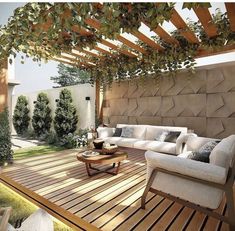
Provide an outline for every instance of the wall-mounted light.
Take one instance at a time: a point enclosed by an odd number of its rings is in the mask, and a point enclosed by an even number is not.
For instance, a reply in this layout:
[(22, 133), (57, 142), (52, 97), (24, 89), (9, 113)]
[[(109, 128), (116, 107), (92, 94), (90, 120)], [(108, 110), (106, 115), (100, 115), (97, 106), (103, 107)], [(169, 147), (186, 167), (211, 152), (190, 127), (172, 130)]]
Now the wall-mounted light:
[(88, 96), (84, 98), (86, 99), (84, 100), (89, 101), (90, 99), (90, 97)]

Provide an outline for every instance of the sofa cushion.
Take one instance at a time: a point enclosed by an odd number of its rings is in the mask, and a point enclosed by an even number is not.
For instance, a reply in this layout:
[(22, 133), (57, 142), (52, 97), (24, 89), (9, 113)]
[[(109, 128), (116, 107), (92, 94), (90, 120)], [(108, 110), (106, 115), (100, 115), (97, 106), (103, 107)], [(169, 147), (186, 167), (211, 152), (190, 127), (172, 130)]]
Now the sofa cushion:
[(103, 127), (98, 127), (97, 130), (98, 134), (98, 138), (100, 138), (111, 137), (113, 135), (115, 128)]
[(128, 127), (124, 127), (122, 128), (121, 137), (129, 138), (133, 138), (133, 136), (134, 128), (129, 126)]
[(229, 137), (222, 139), (220, 143), (212, 150), (210, 157), (210, 163), (223, 167), (224, 167), (227, 169), (232, 166), (233, 160), (234, 162), (235, 150), (235, 135), (230, 135)]
[(220, 141), (210, 141), (208, 142), (201, 147), (198, 151), (193, 151), (189, 156), (188, 154), (187, 158), (190, 159), (203, 162), (209, 163), (209, 157), (212, 151), (215, 147)]
[(133, 127), (134, 129), (133, 134), (133, 138), (141, 139), (145, 139), (146, 127), (148, 125), (135, 125), (121, 124), (117, 124), (116, 128), (117, 127), (118, 128), (129, 127)]
[(122, 133), (122, 128), (116, 128), (114, 133), (113, 136), (114, 137), (120, 137)]
[(139, 141), (139, 139), (133, 138), (124, 138), (120, 137), (122, 138), (115, 143), (119, 146), (120, 146), (132, 148), (134, 147), (134, 143), (138, 141)]
[(116, 144), (117, 144), (117, 142), (121, 139), (123, 138), (120, 137), (107, 137), (103, 139), (105, 142), (105, 143)]
[(134, 148), (145, 150), (150, 150), (158, 152), (166, 153), (171, 154), (176, 154), (176, 144), (174, 143), (164, 142), (148, 140), (139, 140), (134, 143)]

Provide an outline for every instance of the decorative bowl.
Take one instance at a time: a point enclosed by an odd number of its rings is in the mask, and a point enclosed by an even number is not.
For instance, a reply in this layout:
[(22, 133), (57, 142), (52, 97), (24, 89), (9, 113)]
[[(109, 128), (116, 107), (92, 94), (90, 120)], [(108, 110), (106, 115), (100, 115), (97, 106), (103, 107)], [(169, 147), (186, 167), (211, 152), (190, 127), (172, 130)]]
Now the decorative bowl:
[(102, 152), (106, 154), (113, 154), (118, 151), (118, 146), (116, 145), (112, 145), (110, 146), (106, 146), (102, 148)]
[(93, 141), (93, 142), (95, 149), (102, 149), (104, 142), (104, 140), (101, 140), (97, 139)]

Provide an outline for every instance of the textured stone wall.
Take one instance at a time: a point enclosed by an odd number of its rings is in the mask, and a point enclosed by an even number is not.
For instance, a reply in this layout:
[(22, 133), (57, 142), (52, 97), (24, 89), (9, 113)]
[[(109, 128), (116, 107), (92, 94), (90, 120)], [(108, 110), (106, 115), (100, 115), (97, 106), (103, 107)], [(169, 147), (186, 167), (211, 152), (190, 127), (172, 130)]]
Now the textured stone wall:
[(150, 79), (144, 85), (140, 80), (130, 82), (126, 81), (119, 84), (115, 84), (105, 92), (105, 99), (103, 111), (104, 117), (104, 122), (109, 123), (112, 127), (118, 123), (141, 124), (185, 126), (195, 131), (198, 135), (202, 136), (222, 138), (235, 133), (235, 66), (228, 66), (221, 68), (216, 68), (208, 70), (198, 70), (197, 73), (189, 78), (188, 73), (179, 73), (175, 78), (165, 77), (158, 81)]

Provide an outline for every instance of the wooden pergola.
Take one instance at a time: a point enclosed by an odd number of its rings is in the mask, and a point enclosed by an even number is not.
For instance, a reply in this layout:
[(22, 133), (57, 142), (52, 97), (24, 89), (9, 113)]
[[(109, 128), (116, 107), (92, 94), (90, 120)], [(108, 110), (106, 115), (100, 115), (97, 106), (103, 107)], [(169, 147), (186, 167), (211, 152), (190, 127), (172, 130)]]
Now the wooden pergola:
[[(100, 42), (101, 45), (107, 48), (106, 50), (97, 44), (92, 50), (78, 47), (73, 47), (70, 52), (61, 51), (61, 55), (52, 58), (53, 60), (67, 64), (88, 68), (100, 64), (107, 55), (115, 58), (116, 55), (123, 55), (135, 59), (139, 58), (148, 52), (144, 47), (137, 44), (121, 34), (119, 34), (114, 41), (103, 38)], [(181, 31), (181, 35), (190, 43), (197, 44), (201, 44), (195, 33), (189, 28), (183, 18), (177, 10), (173, 9), (170, 21), (175, 27)], [(206, 34), (210, 38), (214, 37), (218, 34), (218, 30), (216, 26), (212, 21), (212, 16), (207, 8), (199, 6), (193, 9), (204, 29)], [(160, 52), (164, 52), (164, 48), (146, 34), (138, 30), (131, 34), (144, 44), (145, 44), (152, 49)], [(0, 111), (5, 107), (7, 100), (7, 72), (3, 71), (0, 75), (0, 79), (1, 83), (0, 88), (1, 91), (0, 96)], [(180, 43), (178, 40), (170, 35), (162, 26), (158, 25), (153, 31), (158, 36), (168, 44), (176, 45)], [(197, 53), (197, 57), (203, 57), (221, 53), (227, 53), (235, 50), (235, 45), (226, 45), (215, 51), (199, 49)], [(229, 20), (231, 31), (235, 33), (235, 3), (227, 2), (226, 1), (225, 6)], [(93, 28), (98, 34), (102, 25), (100, 21), (93, 17), (85, 18), (85, 22), (88, 26), (88, 28)], [(86, 28), (74, 25), (71, 29), (80, 36), (86, 37), (93, 36), (93, 32)], [(43, 24), (32, 25), (33, 29), (41, 28), (46, 33), (52, 24), (50, 19)], [(63, 13), (61, 17), (72, 17), (72, 13), (68, 10)], [(70, 34), (63, 31), (62, 35), (69, 38)], [(99, 6), (102, 9), (102, 4), (93, 3)], [(144, 20), (143, 23), (147, 26), (150, 26)], [(122, 46), (116, 45), (117, 43), (124, 45)], [(99, 90), (97, 87), (97, 99)], [(154, 5), (158, 7), (159, 2)]]
[[(72, 65), (76, 62), (77, 65), (77, 59), (81, 60), (80, 65), (88, 67), (99, 64), (97, 63), (92, 63), (89, 57), (93, 57), (98, 58), (98, 63), (102, 60), (105, 55), (115, 56), (115, 54), (122, 54), (132, 58), (136, 58), (142, 54), (146, 54), (147, 51), (142, 47), (120, 34), (116, 38), (115, 40), (129, 48), (121, 48), (113, 43), (106, 39), (102, 39), (101, 44), (109, 49), (104, 49), (98, 46), (95, 46), (94, 49), (90, 50), (78, 48), (74, 48), (71, 53), (62, 53), (60, 57), (55, 57), (54, 59), (61, 62)], [(208, 8), (200, 7), (196, 7), (198, 8), (193, 8), (193, 10), (197, 16), (203, 27), (208, 37), (212, 38), (213, 37), (217, 36), (218, 32), (216, 27), (212, 20), (212, 16)], [(180, 13), (174, 8), (170, 21), (177, 29), (182, 30), (182, 36), (186, 38), (188, 42), (193, 43), (200, 44), (200, 42), (196, 35), (187, 25)], [(153, 40), (148, 37), (150, 36), (139, 31), (137, 31), (132, 33), (136, 38), (153, 49), (164, 52), (164, 48)], [(197, 58), (218, 54), (231, 52), (235, 50), (235, 45), (229, 45), (220, 48), (222, 49), (216, 51), (206, 50), (202, 49), (198, 50)], [(162, 39), (167, 43), (175, 45), (179, 44), (178, 40), (171, 36), (162, 26), (158, 25), (153, 31)], [(225, 6), (229, 19), (230, 23), (231, 31), (235, 32), (235, 3), (224, 2)], [(94, 18), (87, 18), (85, 21), (88, 26), (94, 28), (98, 33), (101, 27), (101, 22)], [(84, 28), (74, 27), (74, 31), (78, 33), (82, 36), (91, 36), (94, 34), (89, 30)], [(71, 16), (70, 12), (66, 12), (63, 17), (67, 17)], [(44, 28), (48, 28), (50, 23), (48, 23)], [(149, 25), (143, 21), (143, 22), (147, 27)], [(157, 8), (158, 3), (156, 3)]]

